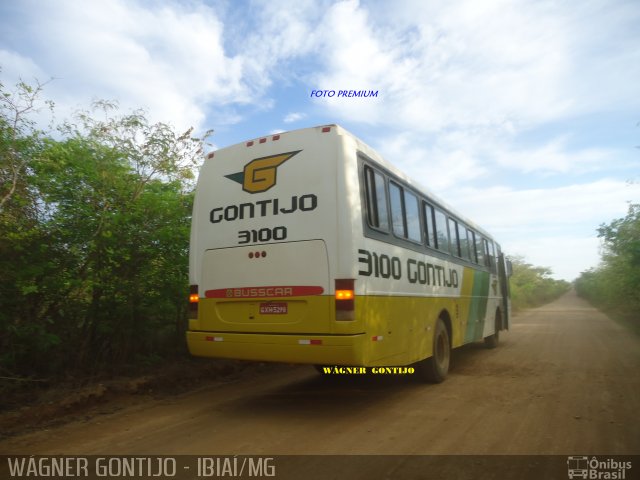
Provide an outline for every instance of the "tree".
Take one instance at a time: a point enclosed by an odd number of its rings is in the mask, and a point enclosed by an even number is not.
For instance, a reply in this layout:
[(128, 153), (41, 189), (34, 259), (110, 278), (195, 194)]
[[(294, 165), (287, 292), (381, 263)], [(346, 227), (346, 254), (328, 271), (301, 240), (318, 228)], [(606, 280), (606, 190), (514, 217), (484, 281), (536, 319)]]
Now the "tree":
[(513, 273), (510, 279), (511, 295), (514, 308), (516, 309), (533, 307), (547, 303), (557, 298), (568, 290), (570, 286), (568, 282), (551, 278), (552, 270), (547, 267), (534, 266), (526, 262), (523, 257), (518, 256), (510, 257), (513, 268)]
[[(193, 138), (191, 130), (178, 135), (168, 124), (150, 122), (143, 111), (118, 116), (114, 103), (99, 102), (95, 105), (103, 120), (96, 120), (96, 110), (79, 112), (74, 123), (67, 122), (58, 129), (62, 139), (48, 137), (35, 130), (31, 121), (17, 122), (8, 115), (11, 109), (4, 109), (0, 120), (2, 157), (1, 170), (10, 183), (0, 191), (6, 199), (0, 212), (0, 299), (0, 367), (13, 375), (48, 376), (71, 370), (93, 372), (164, 354), (183, 342), (188, 242), (193, 186), (193, 168), (199, 162), (205, 137)], [(33, 106), (41, 88), (27, 90)], [(20, 115), (28, 115), (33, 109), (25, 108)]]
[[(16, 196), (28, 197), (28, 192), (26, 179), (32, 159), (36, 156), (41, 144), (42, 132), (37, 128), (34, 120), (29, 117), (39, 109), (38, 102), (44, 85), (38, 83), (33, 87), (21, 81), (16, 86), (16, 90), (12, 93), (6, 91), (4, 86), (0, 81), (0, 213), (6, 213), (9, 201)], [(53, 102), (45, 102), (52, 110)], [(24, 198), (17, 204), (24, 206)]]
[(44, 214), (38, 194), (32, 184), (34, 163), (41, 154), (44, 147), (44, 132), (38, 129), (32, 117), (43, 104), (53, 106), (52, 102), (41, 102), (39, 98), (43, 87), (39, 83), (33, 87), (21, 81), (15, 87), (14, 91), (9, 93), (0, 82), (0, 306), (0, 373), (11, 374), (19, 358), (28, 357), (47, 350), (59, 340), (45, 330), (41, 324), (28, 321), (38, 307), (27, 300), (38, 291), (32, 282), (24, 279), (41, 275), (47, 267), (47, 262), (41, 262), (42, 245), (46, 245), (46, 236), (40, 227)]
[(640, 204), (630, 204), (627, 215), (623, 218), (616, 219), (608, 224), (603, 224), (597, 229), (599, 238), (603, 241), (602, 261), (600, 267), (582, 273), (576, 281), (576, 288), (578, 293), (604, 309), (617, 315), (635, 322), (636, 328), (640, 327), (640, 320), (637, 313), (640, 309)]

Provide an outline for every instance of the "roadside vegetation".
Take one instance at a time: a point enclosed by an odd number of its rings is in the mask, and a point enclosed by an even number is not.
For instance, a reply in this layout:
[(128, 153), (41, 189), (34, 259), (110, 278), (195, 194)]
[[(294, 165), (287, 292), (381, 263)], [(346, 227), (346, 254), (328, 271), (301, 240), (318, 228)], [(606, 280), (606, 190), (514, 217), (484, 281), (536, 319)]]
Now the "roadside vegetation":
[(78, 112), (74, 119), (41, 131), (34, 119), (55, 106), (41, 100), (42, 86), (20, 83), (11, 90), (0, 84), (0, 306), (0, 393), (19, 385), (77, 376), (90, 377), (100, 374), (127, 371), (133, 365), (150, 365), (162, 358), (184, 352), (189, 232), (195, 164), (200, 161), (204, 138), (193, 138), (191, 131), (178, 134), (167, 124), (150, 122), (142, 111), (121, 115), (113, 103), (97, 102), (90, 111)]
[(627, 215), (623, 218), (616, 219), (607, 224), (603, 224), (597, 229), (598, 237), (602, 239), (602, 261), (599, 267), (583, 272), (575, 282), (575, 287), (578, 294), (588, 300), (593, 304), (628, 326), (640, 335), (640, 204), (630, 204)]
[(556, 280), (551, 278), (552, 270), (547, 267), (534, 266), (526, 262), (523, 257), (510, 257), (513, 268), (513, 273), (510, 280), (512, 307), (515, 311), (528, 308), (533, 308), (550, 302), (558, 298), (569, 290), (571, 286), (569, 282), (562, 280)]

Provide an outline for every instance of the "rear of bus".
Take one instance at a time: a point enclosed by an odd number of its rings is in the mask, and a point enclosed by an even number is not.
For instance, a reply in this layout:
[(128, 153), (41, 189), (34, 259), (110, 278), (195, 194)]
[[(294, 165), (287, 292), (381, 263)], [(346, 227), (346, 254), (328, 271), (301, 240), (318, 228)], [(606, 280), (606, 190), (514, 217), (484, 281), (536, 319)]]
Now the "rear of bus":
[(190, 352), (197, 356), (298, 363), (355, 365), (362, 364), (362, 323), (354, 318), (354, 265), (350, 244), (351, 218), (360, 218), (359, 194), (345, 196), (347, 177), (357, 178), (354, 148), (349, 144), (350, 138), (335, 124), (266, 136), (216, 151), (207, 156), (198, 179), (193, 213), (190, 252), (191, 311), (187, 339)]

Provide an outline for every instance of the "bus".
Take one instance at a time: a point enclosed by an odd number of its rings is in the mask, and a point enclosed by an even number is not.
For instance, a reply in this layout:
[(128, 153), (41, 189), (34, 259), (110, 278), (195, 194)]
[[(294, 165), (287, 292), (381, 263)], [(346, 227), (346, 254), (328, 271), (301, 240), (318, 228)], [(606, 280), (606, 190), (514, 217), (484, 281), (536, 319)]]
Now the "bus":
[(406, 367), (426, 381), (440, 383), (447, 376), (452, 348), (483, 340), (489, 348), (497, 346), (500, 331), (509, 327), (510, 313), (508, 266), (499, 244), (488, 233), (383, 159), (376, 151), (338, 125), (332, 124), (264, 136), (209, 153), (201, 168), (195, 192), (190, 241), (190, 303), (187, 342), (190, 353), (195, 356), (306, 364), (317, 366)]

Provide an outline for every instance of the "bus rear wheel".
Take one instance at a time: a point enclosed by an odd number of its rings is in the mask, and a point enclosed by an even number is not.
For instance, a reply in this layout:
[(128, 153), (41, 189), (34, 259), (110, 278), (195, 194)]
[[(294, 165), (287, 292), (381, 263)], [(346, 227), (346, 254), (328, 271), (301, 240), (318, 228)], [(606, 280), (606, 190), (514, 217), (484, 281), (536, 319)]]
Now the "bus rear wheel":
[(490, 336), (484, 338), (484, 342), (486, 347), (490, 349), (497, 348), (499, 341), (499, 334), (501, 327), (501, 318), (500, 311), (498, 310), (495, 317), (494, 334)]
[(441, 383), (446, 379), (449, 368), (451, 353), (451, 345), (448, 331), (443, 320), (439, 318), (436, 323), (433, 339), (433, 353), (431, 357), (419, 361), (416, 365), (416, 372), (421, 380), (432, 383)]

